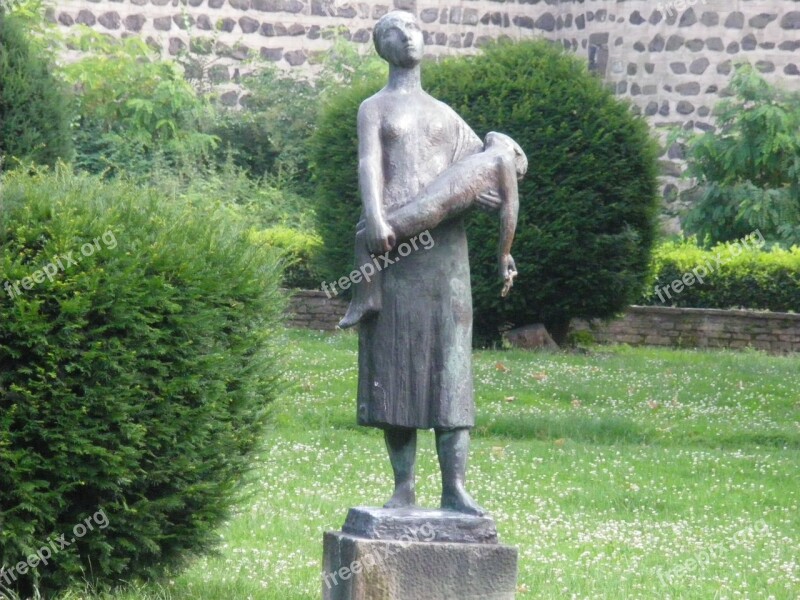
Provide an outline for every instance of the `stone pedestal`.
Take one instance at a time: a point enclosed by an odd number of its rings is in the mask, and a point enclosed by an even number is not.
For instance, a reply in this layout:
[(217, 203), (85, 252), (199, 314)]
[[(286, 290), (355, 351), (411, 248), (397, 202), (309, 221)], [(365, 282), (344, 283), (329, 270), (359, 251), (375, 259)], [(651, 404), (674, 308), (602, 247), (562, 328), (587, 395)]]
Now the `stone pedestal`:
[(517, 572), (517, 549), (498, 544), (495, 524), (490, 517), (473, 517), (450, 511), (418, 509), (404, 509), (352, 508), (349, 513), (342, 532), (325, 532), (322, 580), (322, 600), (513, 600), (515, 596)]

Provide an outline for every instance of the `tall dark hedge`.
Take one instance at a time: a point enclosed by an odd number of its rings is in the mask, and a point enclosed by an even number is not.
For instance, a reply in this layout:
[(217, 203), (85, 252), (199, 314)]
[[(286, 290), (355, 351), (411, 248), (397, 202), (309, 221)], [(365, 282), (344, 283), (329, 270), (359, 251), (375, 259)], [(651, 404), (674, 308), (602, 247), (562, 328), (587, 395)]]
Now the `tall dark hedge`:
[(72, 153), (70, 124), (71, 116), (71, 105), (64, 88), (52, 73), (48, 59), (31, 46), (25, 24), (12, 15), (6, 15), (0, 8), (0, 156), (4, 155), (7, 168), (10, 156), (52, 166), (59, 158), (70, 160)]
[[(491, 130), (507, 133), (521, 144), (531, 164), (520, 190), (522, 207), (513, 252), (520, 274), (509, 298), (501, 300), (496, 257), (498, 217), (474, 211), (469, 226), (476, 337), (480, 340), (496, 339), (499, 329), (542, 321), (557, 339), (563, 339), (571, 318), (599, 318), (612, 316), (641, 294), (655, 233), (658, 204), (656, 193), (656, 146), (649, 136), (648, 125), (608, 91), (600, 80), (589, 73), (583, 61), (548, 43), (543, 41), (494, 45), (477, 57), (450, 59), (438, 64), (423, 65), (423, 85), (429, 93), (453, 107), (480, 136)], [(350, 268), (353, 228), (359, 214), (355, 120), (358, 103), (381, 84), (376, 82), (372, 89), (351, 89), (334, 99), (322, 114), (313, 148), (319, 189), (320, 230), (326, 243), (325, 266), (330, 277), (339, 277)]]
[(75, 526), (102, 509), (110, 525), (91, 531), (43, 565), (18, 577), (11, 587), (29, 596), (35, 586), (48, 594), (85, 579), (100, 584), (156, 576), (219, 540), (214, 531), (228, 515), (241, 477), (253, 464), (253, 452), (262, 447), (268, 404), (276, 395), (276, 347), (282, 303), (278, 286), (280, 276), (274, 252), (249, 241), (244, 222), (212, 198), (189, 204), (154, 190), (144, 190), (120, 181), (109, 183), (92, 176), (75, 176), (60, 171), (41, 174), (8, 173), (0, 185), (0, 364), (0, 565), (15, 566), (60, 533), (71, 539)]

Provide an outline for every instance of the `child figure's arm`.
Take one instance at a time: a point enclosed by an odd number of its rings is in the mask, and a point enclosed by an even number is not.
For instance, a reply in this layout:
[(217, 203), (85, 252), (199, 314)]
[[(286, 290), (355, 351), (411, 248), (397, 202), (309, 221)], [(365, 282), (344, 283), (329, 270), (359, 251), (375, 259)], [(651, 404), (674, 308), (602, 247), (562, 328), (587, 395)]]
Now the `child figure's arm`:
[(515, 263), (510, 251), (514, 239), (518, 218), (519, 203), (518, 182), (515, 162), (512, 157), (502, 156), (497, 159), (499, 194), (501, 198), (500, 211), (500, 236), (498, 252), (500, 276), (505, 282), (500, 296), (505, 297), (513, 285), (513, 281), (517, 274)]

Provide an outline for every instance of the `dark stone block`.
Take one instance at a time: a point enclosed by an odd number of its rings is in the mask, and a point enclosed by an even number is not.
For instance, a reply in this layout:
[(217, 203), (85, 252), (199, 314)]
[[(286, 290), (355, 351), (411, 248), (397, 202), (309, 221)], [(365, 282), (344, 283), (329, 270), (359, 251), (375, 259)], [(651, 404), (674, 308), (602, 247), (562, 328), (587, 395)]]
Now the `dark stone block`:
[(800, 49), (800, 40), (796, 40), (792, 41), (787, 40), (782, 42), (778, 45), (778, 49), (780, 50), (793, 52)]
[(141, 6), (147, 4), (147, 0), (130, 0), (132, 5)]
[(605, 22), (607, 18), (607, 10), (605, 9), (600, 9), (595, 12), (595, 20), (598, 22)]
[(250, 6), (250, 0), (229, 0), (230, 6), (236, 9), (244, 11), (249, 10)]
[(616, 92), (618, 95), (622, 95), (626, 93), (627, 93), (628, 86), (627, 81), (622, 81), (618, 82), (616, 88)]
[(545, 31), (553, 31), (556, 27), (556, 18), (550, 13), (545, 13), (536, 20), (536, 28)]
[(202, 55), (209, 55), (213, 53), (214, 45), (214, 39), (207, 37), (194, 37), (190, 39), (189, 49), (192, 53)]
[(723, 62), (717, 65), (717, 73), (724, 75), (730, 74), (732, 67), (730, 59)]
[(58, 22), (63, 25), (68, 27), (73, 25), (75, 21), (72, 16), (67, 13), (62, 12), (58, 16)]
[(676, 34), (672, 34), (668, 39), (665, 47), (667, 51), (674, 51), (680, 48), (683, 44), (685, 40), (683, 36)]
[(710, 27), (717, 26), (719, 23), (719, 15), (715, 12), (708, 11), (703, 13), (700, 20), (703, 25)]
[(759, 72), (764, 73), (771, 73), (775, 71), (775, 66), (773, 62), (764, 60), (756, 61), (756, 67)]
[(277, 12), (282, 10), (283, 6), (282, 0), (251, 0), (251, 7), (256, 10), (263, 12)]
[(285, 53), (284, 58), (290, 66), (298, 66), (303, 64), (307, 61), (307, 57), (306, 53), (302, 50), (293, 50)]
[(692, 62), (689, 68), (689, 70), (692, 74), (699, 75), (704, 73), (710, 64), (710, 62), (707, 58), (703, 57)]
[(389, 12), (389, 7), (386, 5), (376, 5), (372, 11), (372, 18), (376, 20), (383, 16)]
[(763, 49), (768, 49), (770, 50), (775, 48), (776, 44), (773, 42), (763, 42), (759, 44), (759, 47)]
[(697, 52), (703, 49), (705, 43), (702, 39), (696, 38), (686, 42), (686, 48), (693, 52)]
[(667, 154), (668, 158), (672, 159), (676, 159), (680, 160), (685, 158), (685, 151), (683, 146), (679, 143), (675, 142), (669, 148)]
[(208, 4), (209, 8), (216, 9), (217, 9), (221, 8), (224, 4), (224, 0), (208, 0)]
[(468, 25), (473, 26), (477, 25), (479, 21), (478, 16), (478, 10), (470, 8), (466, 8), (463, 12), (462, 19), (462, 25)]
[(287, 33), (290, 36), (298, 36), (305, 35), (307, 29), (302, 24), (298, 23), (294, 23), (288, 28)]
[(142, 28), (147, 19), (144, 15), (138, 14), (132, 14), (125, 17), (124, 21), (124, 25), (127, 30), (135, 32), (139, 32)]
[(238, 91), (232, 90), (221, 95), (220, 100), (224, 106), (233, 107), (238, 104)]
[(631, 84), (630, 92), (631, 96), (637, 96), (641, 94), (641, 88), (639, 84), (635, 82)]
[(186, 45), (184, 41), (178, 38), (170, 38), (168, 46), (168, 51), (170, 55), (178, 55), (186, 50)]
[(463, 15), (463, 8), (456, 6), (451, 9), (449, 17), (449, 23), (454, 24), (461, 24), (462, 19)]
[(716, 131), (716, 127), (712, 125), (700, 121), (696, 121), (695, 123), (695, 127), (705, 132), (712, 132)]
[(96, 23), (96, 19), (93, 13), (88, 10), (84, 9), (79, 11), (76, 20), (77, 23), (89, 26), (90, 27)]
[(644, 52), (646, 51), (646, 47), (645, 46), (642, 42), (638, 41), (634, 43), (633, 47), (636, 51), (640, 52)]
[(687, 83), (682, 83), (675, 86), (675, 90), (682, 95), (687, 96), (692, 96), (700, 94), (700, 84), (697, 82), (685, 82)]
[(724, 25), (726, 28), (735, 29), (742, 29), (744, 25), (744, 17), (743, 12), (735, 11), (730, 13), (726, 19)]
[(260, 22), (248, 16), (244, 16), (239, 19), (239, 25), (243, 33), (248, 34), (258, 31), (260, 26)]
[(472, 32), (467, 32), (464, 36), (463, 44), (465, 48), (471, 47), (473, 43), (474, 37), (474, 33)]
[(337, 17), (342, 18), (353, 18), (357, 16), (357, 12), (355, 8), (350, 5), (346, 5), (337, 9)]
[(307, 30), (306, 34), (309, 39), (317, 39), (321, 37), (321, 27), (318, 25), (313, 25)]
[(394, 0), (394, 8), (400, 10), (405, 10), (411, 12), (416, 12), (417, 4), (416, 0)]
[(169, 0), (151, 0), (151, 3), (155, 6), (164, 6), (169, 3)]
[(800, 75), (800, 70), (799, 70), (797, 65), (792, 63), (785, 66), (783, 71), (785, 75), (795, 76)]
[(735, 54), (739, 52), (739, 46), (738, 42), (733, 41), (735, 42), (732, 42), (727, 46), (726, 51), (729, 54)]
[(207, 31), (211, 31), (213, 29), (213, 25), (208, 15), (198, 15), (196, 23), (196, 27), (201, 30)]
[(529, 16), (518, 15), (513, 18), (513, 22), (515, 26), (522, 28), (529, 29), (534, 29), (535, 23), (533, 18)]
[(306, 6), (298, 0), (286, 0), (284, 10), (289, 13), (296, 14), (302, 12)]
[(261, 47), (260, 52), (261, 58), (269, 61), (276, 62), (281, 60), (283, 56), (283, 48), (273, 48)]
[(636, 75), (637, 71), (637, 67), (636, 63), (628, 63), (627, 68), (627, 75), (632, 76)]
[(583, 14), (579, 14), (575, 19), (575, 25), (578, 30), (582, 30), (585, 29), (585, 18)]
[(670, 108), (669, 103), (667, 100), (663, 100), (658, 112), (662, 116), (669, 116), (670, 112)]
[(698, 116), (703, 117), (704, 117), (708, 116), (711, 112), (710, 108), (706, 106), (701, 106), (697, 111)]
[(177, 14), (173, 16), (173, 21), (179, 29), (186, 30), (193, 26), (195, 21), (194, 17), (188, 14)]
[(634, 10), (631, 14), (629, 18), (629, 22), (634, 25), (639, 25), (646, 22), (646, 21), (642, 16), (638, 10)]
[(247, 46), (241, 43), (237, 43), (232, 50), (231, 57), (237, 60), (246, 60), (250, 57), (251, 53), (251, 49)]
[(363, 28), (356, 31), (351, 40), (356, 43), (366, 43), (370, 42), (371, 38), (371, 31)]
[(676, 112), (683, 115), (688, 115), (693, 113), (695, 109), (694, 105), (690, 102), (683, 100), (678, 102), (676, 108)]
[(742, 50), (749, 51), (756, 49), (757, 45), (757, 40), (753, 34), (747, 34), (742, 40), (741, 44)]
[(656, 66), (652, 63), (645, 63), (644, 67), (646, 72), (651, 75), (654, 71), (654, 66)]
[(679, 23), (679, 27), (688, 27), (693, 25), (698, 22), (695, 12), (693, 8), (688, 8), (681, 16)]
[(718, 92), (718, 86), (714, 84), (712, 84), (706, 88), (705, 93), (709, 94)]
[(204, 0), (188, 0), (189, 7), (190, 6), (194, 8), (198, 7), (202, 4)]
[(572, 27), (573, 21), (573, 15), (570, 13), (565, 16), (564, 23), (564, 28), (568, 28)]
[(593, 11), (587, 11), (585, 14), (587, 23), (588, 22), (593, 22), (595, 17), (595, 15)]
[(656, 114), (658, 110), (658, 103), (654, 101), (650, 101), (646, 106), (644, 112), (645, 116), (652, 116)]
[(660, 160), (659, 164), (662, 176), (680, 177), (682, 173), (681, 169), (680, 164), (665, 160)]
[(800, 11), (790, 11), (783, 16), (780, 23), (781, 28), (787, 30), (795, 30), (800, 29)]
[(724, 51), (724, 44), (721, 38), (717, 37), (713, 37), (706, 40), (706, 49), (713, 51)]
[(650, 43), (648, 47), (650, 52), (661, 52), (665, 46), (665, 42), (663, 37), (659, 34), (657, 34)]
[(642, 94), (645, 95), (655, 95), (657, 92), (657, 86), (654, 84), (648, 84), (643, 86), (642, 90)]
[(660, 10), (656, 9), (651, 14), (649, 18), (649, 22), (651, 25), (655, 25), (659, 23), (663, 18), (663, 16)]
[(447, 43), (448, 47), (455, 48), (461, 48), (461, 38), (460, 34), (456, 33), (451, 33), (448, 37), (448, 41)]
[(235, 29), (236, 21), (231, 18), (226, 17), (217, 21), (217, 28), (221, 31), (227, 32), (231, 32)]
[(609, 33), (592, 33), (589, 37), (589, 44), (596, 46), (602, 46), (608, 44), (609, 38)]
[(673, 88), (670, 84), (664, 84), (663, 87), (664, 91), (671, 92), (672, 92)]
[(757, 29), (761, 29), (765, 28), (768, 24), (777, 19), (777, 14), (773, 13), (761, 13), (751, 18), (750, 18), (748, 22), (750, 26)]
[(443, 32), (436, 32), (434, 36), (434, 44), (442, 46), (446, 46), (447, 42), (447, 34)]
[(436, 21), (438, 17), (438, 12), (439, 12), (437, 8), (425, 8), (420, 14), (420, 20), (424, 23), (431, 23)]
[(686, 65), (682, 62), (674, 62), (670, 63), (670, 67), (674, 74), (685, 74), (687, 70)]

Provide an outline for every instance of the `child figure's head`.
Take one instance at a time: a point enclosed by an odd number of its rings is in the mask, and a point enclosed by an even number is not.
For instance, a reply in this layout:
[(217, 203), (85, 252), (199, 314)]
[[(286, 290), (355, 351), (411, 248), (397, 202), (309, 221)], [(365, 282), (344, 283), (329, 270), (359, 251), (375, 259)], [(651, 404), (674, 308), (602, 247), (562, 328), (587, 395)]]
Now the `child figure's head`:
[(512, 152), (518, 179), (521, 179), (527, 171), (528, 167), (528, 160), (522, 148), (509, 136), (498, 132), (489, 132), (486, 136), (484, 141), (486, 149), (497, 146), (505, 148)]

